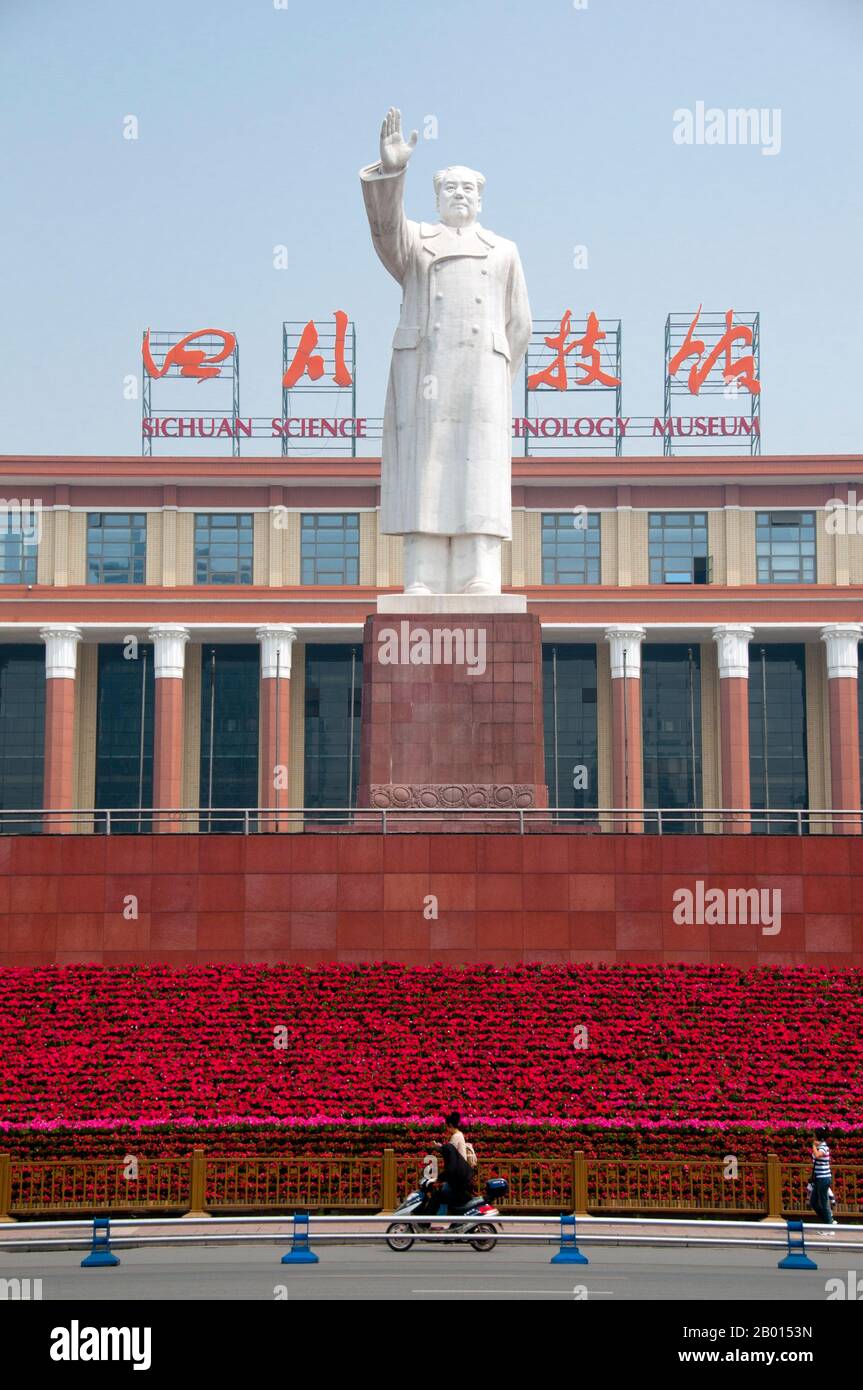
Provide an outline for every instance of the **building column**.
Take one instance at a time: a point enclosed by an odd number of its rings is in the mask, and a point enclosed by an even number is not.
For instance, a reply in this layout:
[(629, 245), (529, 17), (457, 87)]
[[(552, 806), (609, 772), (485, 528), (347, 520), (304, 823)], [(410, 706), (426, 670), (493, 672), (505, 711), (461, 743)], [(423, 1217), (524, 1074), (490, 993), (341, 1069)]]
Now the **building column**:
[[(260, 807), (277, 812), (289, 807), (288, 765), (290, 741), (290, 684), (293, 644), (298, 634), (291, 625), (278, 624), (259, 627), (256, 632), (261, 652), (260, 709), (261, 744)], [(265, 818), (261, 828), (270, 831), (289, 831), (289, 816), (274, 815)]]
[(724, 624), (713, 629), (713, 638), (717, 645), (720, 683), (720, 748), (722, 807), (739, 813), (725, 818), (722, 829), (726, 833), (750, 833), (751, 821), (748, 812), (751, 805), (749, 747), (749, 644), (754, 635), (754, 629), (748, 625)]
[[(613, 802), (617, 810), (640, 811), (643, 807), (643, 776), (641, 686), (641, 646), (646, 634), (646, 628), (620, 625), (606, 628), (605, 639), (609, 642), (612, 690)], [(644, 828), (643, 817), (627, 815), (615, 819), (614, 830), (623, 833), (642, 833)]]
[[(40, 630), (40, 635), (45, 645), (46, 702), (45, 713), (43, 807), (45, 811), (69, 811), (74, 809), (75, 791), (75, 772), (74, 749), (76, 702), (77, 647), (82, 638), (81, 630), (73, 624), (56, 624)], [(74, 833), (75, 825), (71, 818), (44, 821), (44, 829), (50, 833)]]
[(845, 623), (826, 626), (821, 630), (821, 639), (826, 644), (829, 702), (831, 805), (834, 810), (854, 812), (855, 816), (837, 818), (832, 825), (834, 833), (860, 834), (861, 785), (858, 710), (858, 647), (863, 630), (860, 624)]
[[(153, 772), (153, 809), (181, 809), (184, 757), (183, 737), (184, 721), (184, 671), (185, 647), (190, 635), (184, 626), (172, 624), (162, 624), (151, 628), (148, 635), (154, 647), (155, 706)], [(182, 820), (154, 816), (153, 829), (154, 833), (176, 833), (183, 829)]]

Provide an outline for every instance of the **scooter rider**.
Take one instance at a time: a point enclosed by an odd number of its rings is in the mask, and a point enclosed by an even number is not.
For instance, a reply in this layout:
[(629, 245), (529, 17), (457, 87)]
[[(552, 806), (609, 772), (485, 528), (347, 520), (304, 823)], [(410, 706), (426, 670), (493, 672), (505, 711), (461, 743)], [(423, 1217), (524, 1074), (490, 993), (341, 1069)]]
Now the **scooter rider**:
[(427, 1188), (423, 1214), (432, 1215), (437, 1213), (444, 1202), (449, 1209), (464, 1206), (472, 1196), (473, 1176), (470, 1166), (451, 1142), (446, 1142), (437, 1150), (438, 1168), (438, 1179)]

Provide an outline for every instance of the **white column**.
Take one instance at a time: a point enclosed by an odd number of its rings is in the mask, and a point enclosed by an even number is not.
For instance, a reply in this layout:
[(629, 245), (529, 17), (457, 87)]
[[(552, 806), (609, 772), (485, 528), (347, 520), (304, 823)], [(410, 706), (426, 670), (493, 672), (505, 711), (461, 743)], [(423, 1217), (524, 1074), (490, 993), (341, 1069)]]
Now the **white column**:
[(826, 645), (828, 679), (846, 678), (858, 680), (858, 646), (863, 634), (863, 625), (854, 623), (839, 623), (823, 627), (821, 631), (821, 639)]
[[(74, 808), (75, 792), (75, 742), (77, 649), (82, 637), (80, 629), (72, 624), (55, 624), (41, 629), (40, 635), (45, 644), (46, 674), (44, 740), (43, 806), (46, 811), (68, 811)], [(47, 822), (45, 827), (50, 833), (69, 833), (75, 829), (73, 821), (60, 818)]]
[(739, 624), (723, 624), (714, 628), (712, 634), (717, 647), (720, 679), (735, 678), (749, 679), (749, 644), (754, 636), (754, 629), (750, 626)]
[[(184, 754), (184, 666), (185, 648), (190, 636), (187, 628), (176, 624), (160, 624), (150, 628), (149, 637), (154, 647), (155, 703), (153, 777), (153, 808), (160, 810), (181, 808), (182, 797)], [(177, 818), (155, 816), (153, 827), (157, 833), (175, 833), (184, 829), (183, 822)]]
[(614, 625), (605, 629), (605, 639), (609, 642), (612, 684), (612, 722), (613, 790), (615, 807), (628, 813), (615, 823), (615, 829), (622, 833), (643, 833), (643, 820), (630, 812), (639, 811), (643, 808), (643, 754), (641, 688), (641, 649), (647, 630), (642, 626)]
[(75, 680), (77, 672), (77, 647), (82, 639), (82, 634), (79, 628), (73, 624), (55, 624), (40, 629), (40, 636), (45, 644), (46, 669), (46, 679), (62, 678)]
[[(284, 623), (258, 627), (257, 635), (261, 651), (261, 678), (260, 682), (261, 772), (260, 805), (268, 810), (278, 812), (288, 807), (289, 800), (287, 783), (290, 740), (290, 681), (292, 662), (292, 647), (297, 635), (293, 627)], [(262, 829), (286, 832), (290, 827), (288, 818), (276, 814), (263, 818)]]
[(863, 630), (863, 626), (855, 623), (838, 623), (825, 626), (821, 632), (821, 640), (825, 643), (827, 659), (830, 745), (831, 804), (835, 812), (832, 827), (835, 834), (861, 834), (861, 802), (860, 749), (858, 711), (858, 648)]
[(646, 628), (639, 626), (616, 625), (605, 628), (605, 639), (610, 643), (611, 679), (626, 678), (641, 679), (641, 645), (646, 636)]
[(255, 630), (261, 649), (261, 679), (281, 678), (290, 679), (292, 664), (292, 646), (297, 637), (296, 629), (288, 624), (263, 625)]
[(719, 700), (720, 712), (720, 756), (722, 799), (723, 808), (737, 813), (723, 819), (722, 828), (728, 833), (749, 833), (751, 825), (748, 813), (751, 803), (749, 755), (749, 644), (754, 636), (754, 628), (743, 624), (723, 624), (713, 628), (713, 638), (717, 647), (720, 682)]
[(175, 624), (158, 624), (150, 629), (148, 635), (154, 646), (154, 674), (156, 679), (165, 678), (183, 679), (185, 647), (190, 639), (190, 633), (184, 626)]

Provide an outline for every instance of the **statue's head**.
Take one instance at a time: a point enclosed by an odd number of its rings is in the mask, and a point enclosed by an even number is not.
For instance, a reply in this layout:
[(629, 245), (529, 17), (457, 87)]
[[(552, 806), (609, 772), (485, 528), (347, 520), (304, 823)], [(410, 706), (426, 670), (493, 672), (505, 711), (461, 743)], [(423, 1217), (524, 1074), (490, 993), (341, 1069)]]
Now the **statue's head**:
[(482, 195), (485, 184), (485, 177), (474, 170), (463, 166), (451, 166), (434, 174), (434, 185), (440, 219), (445, 225), (457, 228), (469, 226), (475, 222), (482, 205)]

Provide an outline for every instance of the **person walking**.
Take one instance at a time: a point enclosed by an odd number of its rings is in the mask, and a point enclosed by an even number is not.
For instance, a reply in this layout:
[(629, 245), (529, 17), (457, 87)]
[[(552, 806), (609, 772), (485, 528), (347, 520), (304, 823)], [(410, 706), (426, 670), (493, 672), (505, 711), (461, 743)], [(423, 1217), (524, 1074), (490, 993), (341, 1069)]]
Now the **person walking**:
[(830, 1199), (832, 1176), (828, 1129), (822, 1127), (815, 1130), (813, 1137), (812, 1149), (813, 1169), (811, 1183), (812, 1190), (810, 1200), (810, 1204), (814, 1212), (824, 1224), (835, 1224)]

